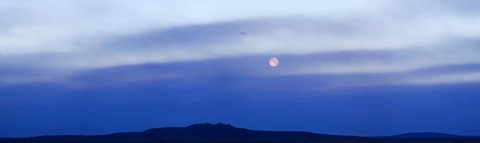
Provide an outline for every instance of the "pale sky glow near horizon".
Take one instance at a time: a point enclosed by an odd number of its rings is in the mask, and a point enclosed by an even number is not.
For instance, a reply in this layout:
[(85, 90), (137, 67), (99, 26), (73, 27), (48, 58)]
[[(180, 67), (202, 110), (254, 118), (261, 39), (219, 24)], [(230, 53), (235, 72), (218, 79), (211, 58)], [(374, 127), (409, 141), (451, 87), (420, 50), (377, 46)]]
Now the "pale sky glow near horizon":
[[(225, 122), (244, 127), (260, 129), (305, 130), (323, 133), (350, 135), (386, 135), (417, 131), (428, 131), (475, 135), (480, 135), (480, 125), (476, 124), (480, 117), (480, 91), (474, 90), (480, 87), (480, 2), (473, 0), (264, 0), (257, 1), (191, 0), (178, 1), (152, 0), (26, 0), (14, 1), (0, 0), (0, 136), (26, 136), (52, 134), (93, 134), (145, 129), (150, 127), (184, 125), (200, 122)], [(279, 59), (278, 67), (270, 68), (269, 61), (273, 56)], [(292, 109), (281, 105), (295, 105)], [(250, 109), (249, 103), (258, 110)], [(132, 125), (122, 125), (131, 121)], [(42, 117), (28, 120), (32, 117)]]

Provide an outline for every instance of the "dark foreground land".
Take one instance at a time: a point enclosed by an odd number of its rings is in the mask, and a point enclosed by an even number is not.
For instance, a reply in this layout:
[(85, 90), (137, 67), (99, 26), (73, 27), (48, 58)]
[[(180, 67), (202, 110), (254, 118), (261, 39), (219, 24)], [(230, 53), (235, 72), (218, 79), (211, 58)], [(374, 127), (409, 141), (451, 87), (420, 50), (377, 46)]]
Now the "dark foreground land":
[(48, 136), (44, 136), (24, 138), (0, 138), (0, 143), (324, 143), (367, 143), (371, 142), (400, 143), (422, 143), (426, 142), (437, 143), (462, 143), (466, 142), (475, 143), (480, 143), (480, 137), (460, 136), (446, 134), (432, 133), (410, 133), (392, 136), (382, 137), (366, 137), (319, 134), (308, 132), (282, 131), (264, 131), (252, 130), (241, 128), (237, 128), (227, 124), (213, 124), (208, 123), (204, 124), (197, 124), (186, 127), (178, 127), (158, 128), (146, 130), (142, 132), (114, 133), (115, 134), (86, 136), (76, 135)]

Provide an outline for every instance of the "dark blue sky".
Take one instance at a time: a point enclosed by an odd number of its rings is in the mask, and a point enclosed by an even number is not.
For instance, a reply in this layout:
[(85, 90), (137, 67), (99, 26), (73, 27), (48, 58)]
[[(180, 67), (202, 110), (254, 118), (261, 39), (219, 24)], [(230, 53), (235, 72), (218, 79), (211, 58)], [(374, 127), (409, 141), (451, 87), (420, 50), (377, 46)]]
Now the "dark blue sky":
[[(230, 123), (240, 127), (268, 130), (300, 130), (334, 134), (367, 135), (389, 135), (407, 132), (429, 131), (473, 135), (479, 135), (480, 105), (479, 84), (473, 83), (442, 85), (367, 85), (353, 86), (340, 84), (344, 82), (355, 83), (359, 80), (376, 81), (380, 79), (394, 80), (399, 74), (363, 74), (268, 76), (258, 76), (250, 74), (251, 70), (263, 69), (273, 73), (289, 67), (283, 65), (273, 69), (267, 65), (268, 57), (259, 56), (192, 62), (185, 62), (166, 64), (150, 64), (118, 67), (88, 71), (73, 77), (67, 81), (38, 83), (4, 87), (0, 91), (1, 97), (0, 134), (4, 136), (23, 136), (53, 134), (98, 134), (119, 131), (136, 131), (154, 127), (173, 126), (185, 126), (193, 123), (210, 122), (219, 122)], [(409, 76), (450, 72), (454, 69), (467, 69), (473, 72), (480, 72), (480, 65), (466, 65), (453, 68), (433, 68), (409, 73)], [(282, 58), (293, 60), (303, 56)], [(237, 68), (245, 69), (240, 73)]]
[[(61, 0), (39, 0), (34, 2), (0, 2), (0, 137), (13, 137), (58, 134), (100, 134), (129, 131), (139, 131), (151, 128), (169, 126), (185, 126), (196, 123), (211, 122), (224, 122), (240, 127), (263, 130), (298, 130), (329, 134), (374, 136), (399, 134), (409, 132), (437, 132), (467, 135), (480, 135), (480, 55), (480, 12), (476, 6), (479, 1), (463, 0), (454, 1), (416, 0), (319, 1), (315, 0), (283, 1), (274, 0), (226, 2), (219, 0), (203, 1), (187, 0), (179, 2), (146, 0), (131, 1)], [(268, 60), (276, 56), (280, 62), (279, 67), (269, 67)]]

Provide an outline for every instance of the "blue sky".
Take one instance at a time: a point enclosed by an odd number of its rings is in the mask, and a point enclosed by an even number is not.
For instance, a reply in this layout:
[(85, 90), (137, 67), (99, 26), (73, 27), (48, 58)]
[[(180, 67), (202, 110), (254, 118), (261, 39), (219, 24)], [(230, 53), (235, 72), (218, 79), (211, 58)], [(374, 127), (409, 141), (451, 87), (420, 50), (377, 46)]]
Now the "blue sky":
[[(344, 135), (389, 135), (407, 132), (424, 131), (452, 133), (470, 135), (480, 135), (479, 91), (480, 73), (480, 19), (479, 2), (471, 0), (447, 1), (421, 0), (366, 0), (319, 1), (309, 0), (285, 1), (272, 0), (227, 2), (218, 0), (188, 1), (179, 2), (146, 0), (130, 1), (58, 0), (0, 1), (0, 136), (26, 136), (52, 134), (98, 134), (119, 131), (134, 131), (163, 126), (183, 126), (200, 122), (223, 122), (254, 129), (277, 130), (301, 130)], [(277, 56), (281, 64), (275, 68), (268, 67), (268, 59)]]

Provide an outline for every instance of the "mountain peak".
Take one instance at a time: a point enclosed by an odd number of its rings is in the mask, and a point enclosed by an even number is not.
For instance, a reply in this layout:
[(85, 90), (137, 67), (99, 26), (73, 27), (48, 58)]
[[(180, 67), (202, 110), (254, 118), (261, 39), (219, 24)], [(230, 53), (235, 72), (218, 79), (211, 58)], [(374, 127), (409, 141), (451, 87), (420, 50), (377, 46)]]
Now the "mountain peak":
[(307, 132), (285, 131), (268, 131), (252, 130), (241, 128), (237, 128), (229, 124), (217, 123), (218, 124), (206, 123), (194, 124), (187, 127), (170, 127), (150, 129), (142, 132), (130, 132), (116, 133), (104, 135), (91, 135), (87, 136), (81, 135), (44, 136), (24, 138), (0, 138), (0, 142), (10, 142), (14, 143), (27, 142), (44, 142), (55, 143), (72, 142), (81, 143), (104, 142), (118, 143), (131, 142), (143, 142), (147, 143), (162, 142), (249, 142), (281, 142), (285, 143), (304, 142), (439, 142), (439, 140), (446, 142), (460, 142), (465, 141), (478, 142), (480, 141), (480, 137), (470, 136), (460, 136), (448, 134), (436, 133), (407, 133), (394, 136), (378, 137), (367, 137), (345, 136), (322, 134), (318, 134)]
[(229, 124), (217, 123), (218, 124), (207, 123), (203, 123), (201, 124), (195, 124), (185, 127), (188, 128), (199, 128), (203, 129), (208, 128), (217, 128), (228, 129), (232, 129), (237, 128)]

